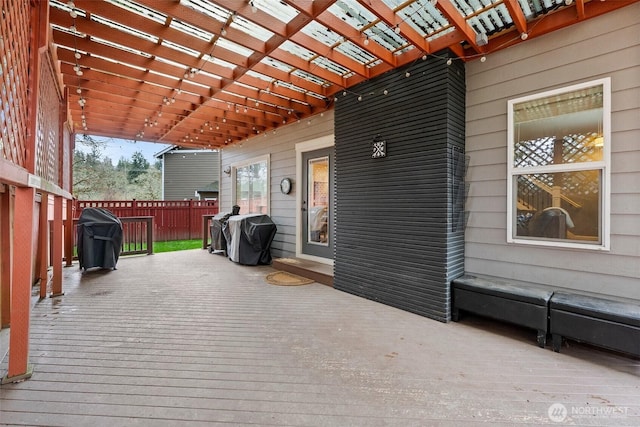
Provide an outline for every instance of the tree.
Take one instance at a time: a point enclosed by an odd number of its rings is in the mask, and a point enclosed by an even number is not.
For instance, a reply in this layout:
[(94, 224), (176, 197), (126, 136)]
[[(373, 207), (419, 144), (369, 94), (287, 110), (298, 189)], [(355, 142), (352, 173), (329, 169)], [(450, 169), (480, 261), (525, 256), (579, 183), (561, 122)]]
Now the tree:
[(161, 196), (161, 184), (162, 176), (161, 171), (154, 168), (149, 168), (146, 172), (138, 176), (133, 184), (131, 184), (133, 197), (138, 200), (160, 200)]
[(159, 200), (161, 196), (161, 171), (155, 167), (152, 168), (141, 152), (135, 152), (131, 159), (121, 157), (114, 168), (111, 159), (102, 155), (102, 151), (106, 144), (89, 136), (84, 136), (77, 139), (78, 146), (83, 145), (82, 150), (77, 148), (74, 152), (73, 171), (73, 193), (76, 198), (83, 200), (128, 200), (132, 199), (145, 200)]
[(112, 166), (109, 158), (106, 162), (102, 160), (102, 150), (104, 149), (105, 143), (94, 139), (86, 134), (81, 138), (77, 139), (77, 142), (89, 148), (88, 153), (78, 149), (74, 150), (73, 173), (73, 193), (75, 197), (85, 199), (91, 199), (98, 192), (97, 189), (105, 185), (111, 175)]
[(145, 174), (148, 170), (150, 165), (148, 161), (145, 159), (143, 154), (139, 150), (133, 154), (131, 161), (131, 168), (127, 172), (127, 179), (129, 183), (134, 183), (140, 175)]

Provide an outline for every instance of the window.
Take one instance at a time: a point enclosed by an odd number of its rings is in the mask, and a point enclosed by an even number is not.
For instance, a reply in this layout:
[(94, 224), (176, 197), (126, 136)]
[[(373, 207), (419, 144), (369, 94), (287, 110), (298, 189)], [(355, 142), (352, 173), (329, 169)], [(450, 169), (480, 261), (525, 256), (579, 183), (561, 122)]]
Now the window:
[(610, 113), (610, 80), (609, 78), (508, 101), (508, 211), (507, 242), (578, 248), (609, 249), (609, 227)]
[(232, 176), (234, 185), (233, 192), (233, 204), (240, 206), (240, 214), (248, 214), (252, 213), (269, 214), (269, 180), (269, 155), (251, 159), (245, 162), (239, 163), (232, 165)]

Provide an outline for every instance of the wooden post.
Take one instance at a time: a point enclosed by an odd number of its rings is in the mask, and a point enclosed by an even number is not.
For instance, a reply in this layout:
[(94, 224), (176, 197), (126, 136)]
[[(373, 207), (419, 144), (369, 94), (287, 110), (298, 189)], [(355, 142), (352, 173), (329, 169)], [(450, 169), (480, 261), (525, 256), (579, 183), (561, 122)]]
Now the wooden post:
[(13, 212), (12, 207), (14, 188), (0, 184), (0, 328), (8, 327), (10, 323), (11, 303), (12, 255), (12, 246), (13, 232), (12, 234)]
[(153, 229), (154, 219), (153, 217), (149, 217), (146, 221), (147, 237), (147, 254), (152, 256), (153, 252)]
[(63, 295), (62, 286), (62, 269), (63, 247), (63, 214), (62, 197), (57, 195), (54, 198), (53, 240), (52, 259), (53, 270), (52, 297)]
[(73, 216), (75, 200), (69, 198), (66, 202), (66, 218), (64, 224), (64, 248), (65, 266), (68, 267), (72, 266), (73, 262), (73, 255), (74, 239), (75, 233)]
[(38, 278), (40, 281), (40, 299), (46, 298), (47, 287), (48, 283), (49, 251), (50, 246), (49, 237), (49, 223), (48, 219), (49, 209), (49, 197), (47, 193), (42, 193), (40, 198), (39, 221), (38, 246), (36, 265), (37, 266)]
[(19, 381), (30, 378), (32, 374), (32, 368), (28, 365), (29, 351), (29, 331), (31, 296), (31, 289), (33, 281), (33, 242), (34, 220), (35, 189), (27, 187), (20, 187), (15, 189), (15, 211), (20, 213), (19, 217), (15, 217), (14, 226), (13, 245), (11, 294), (11, 329), (9, 345), (8, 371), (7, 376), (2, 379), (2, 383)]

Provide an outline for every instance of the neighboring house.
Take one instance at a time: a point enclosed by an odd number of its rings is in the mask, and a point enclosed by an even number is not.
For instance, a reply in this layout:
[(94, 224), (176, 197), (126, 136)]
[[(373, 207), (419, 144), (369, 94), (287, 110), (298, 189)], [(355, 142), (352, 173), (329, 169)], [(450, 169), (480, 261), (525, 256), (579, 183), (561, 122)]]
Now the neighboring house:
[(212, 200), (218, 198), (220, 171), (220, 159), (219, 152), (215, 150), (205, 150), (185, 149), (175, 146), (171, 146), (155, 154), (155, 157), (162, 160), (162, 200)]
[[(337, 97), (334, 111), (313, 117), (311, 123), (297, 123), (222, 153), (222, 166), (232, 172), (221, 181), (221, 211), (229, 211), (247, 178), (263, 203), (279, 228), (271, 249), (275, 257), (303, 257), (335, 265), (334, 287), (443, 321), (450, 319), (450, 281), (462, 272), (544, 283), (558, 288), (588, 291), (615, 297), (640, 299), (640, 37), (640, 2), (627, 7), (488, 55), (486, 59), (447, 65), (444, 58), (435, 56), (362, 83), (347, 94), (368, 94), (359, 101), (354, 95)], [(549, 209), (568, 213), (555, 235), (537, 234), (519, 223)], [(314, 241), (312, 207), (324, 204), (328, 210), (328, 239)], [(293, 190), (289, 193), (279, 191), (282, 178), (293, 178)], [(581, 98), (585, 103), (571, 107), (571, 97)], [(543, 105), (538, 116), (530, 112), (535, 104)]]

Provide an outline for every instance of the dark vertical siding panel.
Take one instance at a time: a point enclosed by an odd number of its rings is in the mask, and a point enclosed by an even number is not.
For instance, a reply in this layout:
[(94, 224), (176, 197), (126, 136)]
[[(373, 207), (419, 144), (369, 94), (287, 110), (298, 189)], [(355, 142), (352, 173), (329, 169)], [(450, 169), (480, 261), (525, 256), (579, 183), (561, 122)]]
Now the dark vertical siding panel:
[[(458, 65), (447, 66), (442, 59), (428, 59), (361, 84), (337, 99), (335, 112), (336, 156), (336, 231), (334, 287), (341, 290), (443, 321), (449, 320), (449, 281), (463, 273), (463, 222), (453, 209), (462, 210), (459, 197), (464, 188), (463, 177), (464, 169), (464, 69)], [(387, 144), (387, 157), (380, 159), (371, 158), (373, 138), (385, 139)]]

